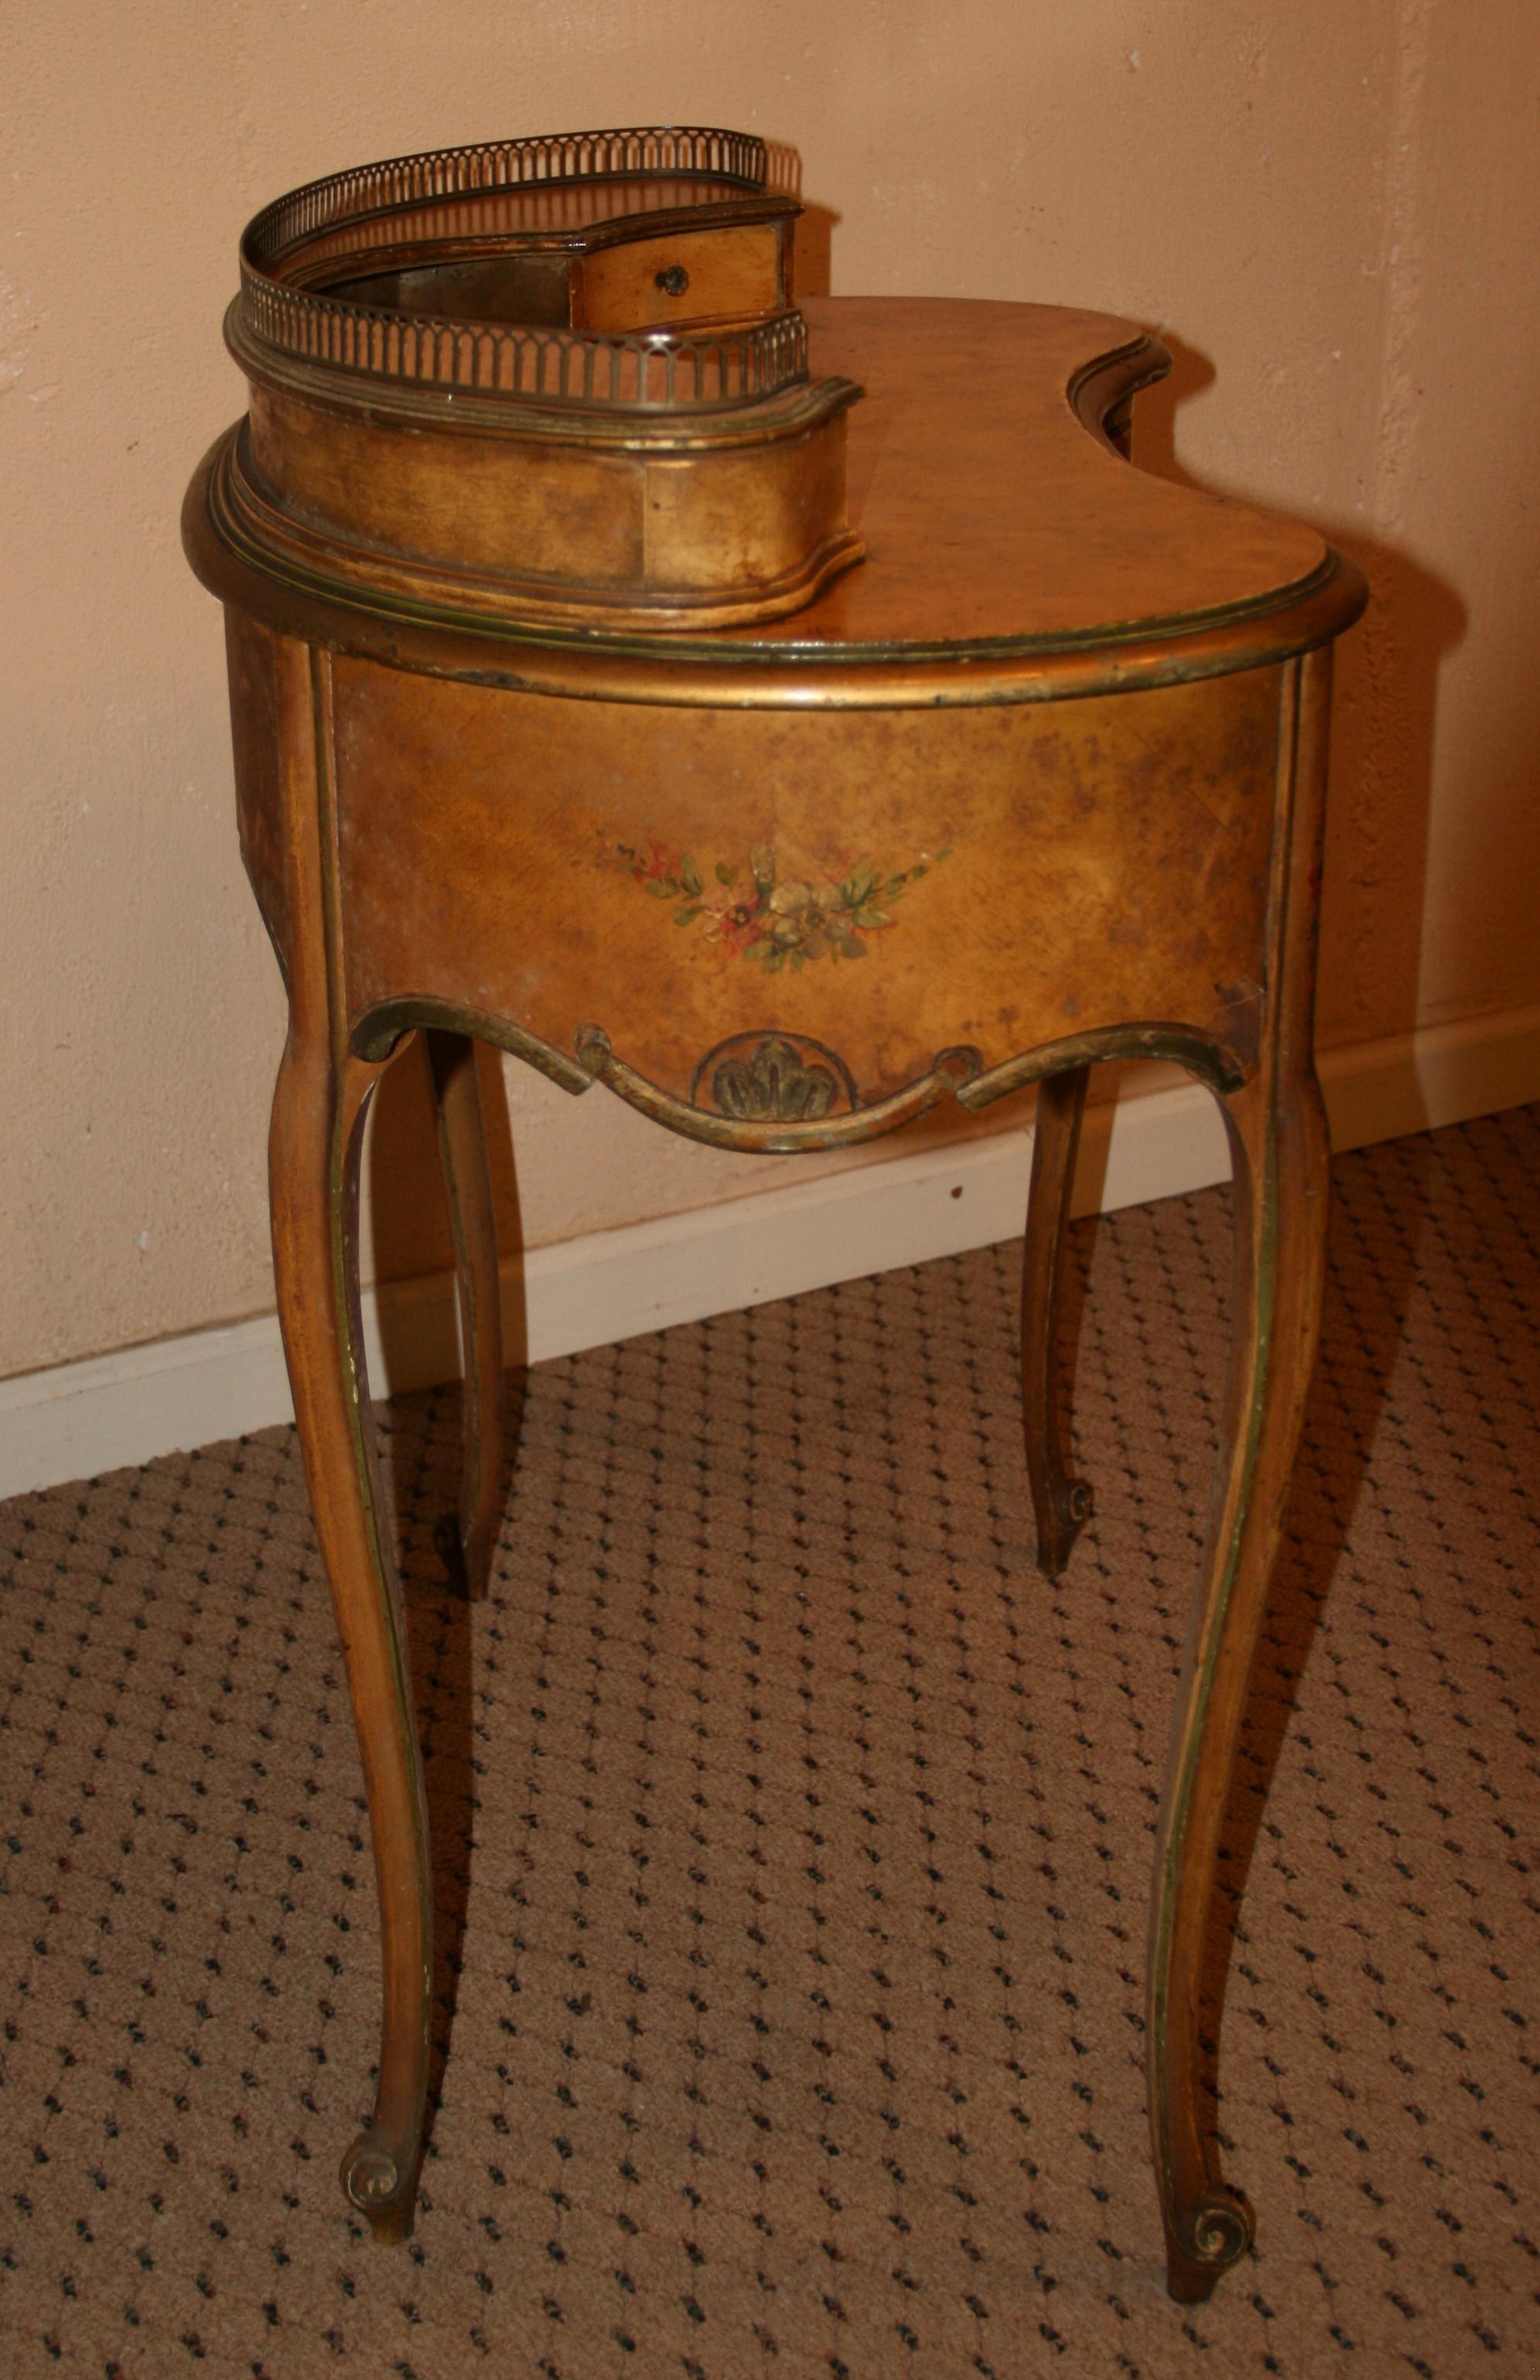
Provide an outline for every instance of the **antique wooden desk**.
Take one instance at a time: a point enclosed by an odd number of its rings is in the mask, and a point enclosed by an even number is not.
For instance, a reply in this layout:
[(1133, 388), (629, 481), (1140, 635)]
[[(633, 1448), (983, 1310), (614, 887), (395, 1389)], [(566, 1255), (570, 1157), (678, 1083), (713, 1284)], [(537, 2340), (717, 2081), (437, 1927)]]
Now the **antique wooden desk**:
[(334, 1597), (367, 1779), (383, 1929), (384, 2030), (373, 2121), (344, 2158), (344, 2187), (385, 2240), (410, 2228), (429, 2059), (430, 1850), (396, 1573), (373, 1462), (358, 1321), (355, 1193), (362, 1114), (380, 1073), (415, 1032), (425, 1036), (437, 1092), (467, 1349), (465, 1489), (447, 1549), (475, 1593), (496, 1530), (503, 1404), (497, 1263), (473, 1040), (515, 1052), (573, 1094), (601, 1083), (673, 1131), (721, 1147), (793, 1152), (872, 1137), (945, 1100), (967, 1113), (1038, 1087), (1022, 1312), (1025, 1449), (1044, 1572), (1063, 1568), (1091, 1500), (1069, 1468), (1052, 1354), (1057, 1276), (1088, 1068), (1142, 1054), (1180, 1062), (1220, 1103), (1233, 1155), (1237, 1297), (1227, 1415), (1165, 1785), (1148, 1957), (1148, 2105), (1173, 2294), (1204, 2297), (1251, 2236), (1245, 2204), (1222, 2183), (1199, 2102), (1197, 1987), (1219, 1826), (1316, 1342), (1328, 1165), (1310, 1034), (1331, 640), (1362, 608), (1361, 580), (1310, 531), (1135, 472), (1124, 458), (1132, 395), (1165, 367), (1158, 344), (1124, 322), (1027, 305), (908, 300), (809, 302), (812, 379), (787, 280), (794, 207), (767, 192), (758, 142), (678, 131), (501, 144), (342, 176), (281, 202), (249, 231), (229, 337), (252, 382), (252, 413), (210, 455), (190, 488), (184, 527), (193, 566), (225, 603), (242, 850), (287, 984), (290, 1024), (273, 1110), (271, 1207), (281, 1313), (316, 1522)]

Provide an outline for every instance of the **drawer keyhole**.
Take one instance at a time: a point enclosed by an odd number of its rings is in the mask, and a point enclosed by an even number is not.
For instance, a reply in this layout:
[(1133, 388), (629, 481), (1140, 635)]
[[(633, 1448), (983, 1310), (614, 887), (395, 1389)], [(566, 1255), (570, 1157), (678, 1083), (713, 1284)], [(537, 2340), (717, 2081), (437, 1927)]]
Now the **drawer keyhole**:
[(682, 296), (689, 287), (689, 276), (685, 268), (675, 262), (661, 270), (655, 274), (655, 285), (660, 291), (672, 297)]

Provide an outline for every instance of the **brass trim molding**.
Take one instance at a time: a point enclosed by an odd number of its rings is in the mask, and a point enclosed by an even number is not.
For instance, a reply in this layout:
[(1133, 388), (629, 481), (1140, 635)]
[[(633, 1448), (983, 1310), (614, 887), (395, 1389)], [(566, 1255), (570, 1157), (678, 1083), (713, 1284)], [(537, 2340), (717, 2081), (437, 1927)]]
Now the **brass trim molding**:
[[(416, 208), (436, 222), (439, 249), (464, 257), (496, 244), (496, 236), (476, 226), (475, 210), (499, 194), (586, 183), (665, 178), (681, 186), (673, 207), (647, 209), (648, 226), (737, 221), (745, 195), (766, 193), (769, 152), (758, 137), (707, 128), (638, 128), (476, 143), (382, 161), (322, 177), (276, 200), (252, 218), (240, 242), (241, 289), (226, 332), (238, 360), (271, 354), (294, 359), (305, 370), (372, 377), (425, 390), (525, 400), (544, 407), (670, 410), (753, 404), (807, 379), (806, 324), (793, 312), (704, 335), (655, 330), (604, 336), (558, 325), (492, 322), (394, 310), (306, 285), (322, 260), (333, 277), (351, 260), (374, 263), (393, 250), (388, 221)], [(582, 244), (589, 245), (630, 227), (635, 212), (622, 208)], [(546, 245), (576, 245), (552, 233)]]
[[(661, 1087), (615, 1053), (609, 1034), (596, 1023), (577, 1027), (573, 1058), (505, 1018), (441, 999), (414, 995), (378, 1002), (354, 1023), (347, 1043), (352, 1056), (376, 1064), (390, 1056), (404, 1035), (415, 1029), (436, 1029), (480, 1039), (521, 1059), (576, 1097), (600, 1081), (633, 1107), (683, 1137), (740, 1153), (795, 1153), (863, 1144), (892, 1132), (949, 1097), (975, 1113), (1014, 1092), (1107, 1059), (1156, 1059), (1176, 1063), (1221, 1095), (1241, 1088), (1254, 1070), (1236, 1050), (1203, 1030), (1172, 1021), (1114, 1026), (1062, 1038), (985, 1069), (978, 1050), (960, 1044), (939, 1050), (924, 1072), (885, 1098), (863, 1106), (846, 1062), (820, 1043), (769, 1026), (733, 1036), (706, 1053), (696, 1066), (688, 1100)], [(737, 1055), (751, 1086), (757, 1061), (765, 1077), (773, 1064), (785, 1088), (785, 1113), (764, 1111), (779, 1102), (767, 1085), (761, 1101), (749, 1089), (724, 1112), (695, 1103), (703, 1087), (717, 1097), (713, 1067)], [(830, 1067), (832, 1090), (827, 1100), (793, 1077)], [(786, 1053), (773, 1060), (761, 1055), (769, 1046)]]

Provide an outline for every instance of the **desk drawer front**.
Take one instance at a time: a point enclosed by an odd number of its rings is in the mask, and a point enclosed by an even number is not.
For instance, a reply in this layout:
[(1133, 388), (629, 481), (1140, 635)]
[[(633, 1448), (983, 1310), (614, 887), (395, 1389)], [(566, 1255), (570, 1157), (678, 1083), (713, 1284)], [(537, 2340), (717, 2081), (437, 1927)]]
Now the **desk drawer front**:
[(708, 318), (770, 313), (786, 301), (782, 285), (781, 225), (765, 223), (629, 241), (597, 249), (581, 259), (574, 280), (573, 320), (577, 326), (597, 331), (621, 331)]

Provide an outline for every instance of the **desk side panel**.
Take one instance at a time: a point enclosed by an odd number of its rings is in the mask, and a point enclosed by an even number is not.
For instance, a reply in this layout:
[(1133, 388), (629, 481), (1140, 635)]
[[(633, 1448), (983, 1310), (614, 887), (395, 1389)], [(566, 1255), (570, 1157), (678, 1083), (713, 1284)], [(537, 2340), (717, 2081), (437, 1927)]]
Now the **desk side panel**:
[(433, 998), (573, 1055), (583, 1026), (601, 1026), (616, 1056), (672, 1098), (713, 1106), (723, 1049), (750, 1065), (769, 1036), (823, 1050), (842, 1104), (870, 1105), (924, 1075), (940, 1050), (966, 1047), (987, 1069), (1064, 1038), (1158, 1020), (1241, 1045), (1261, 988), (1266, 901), (1273, 843), (1279, 675), (1276, 668), (1137, 694), (1006, 709), (839, 712), (708, 710), (576, 702), (421, 677), (342, 659), (336, 668), (336, 759), (346, 978), (350, 1026), (384, 1002)]

